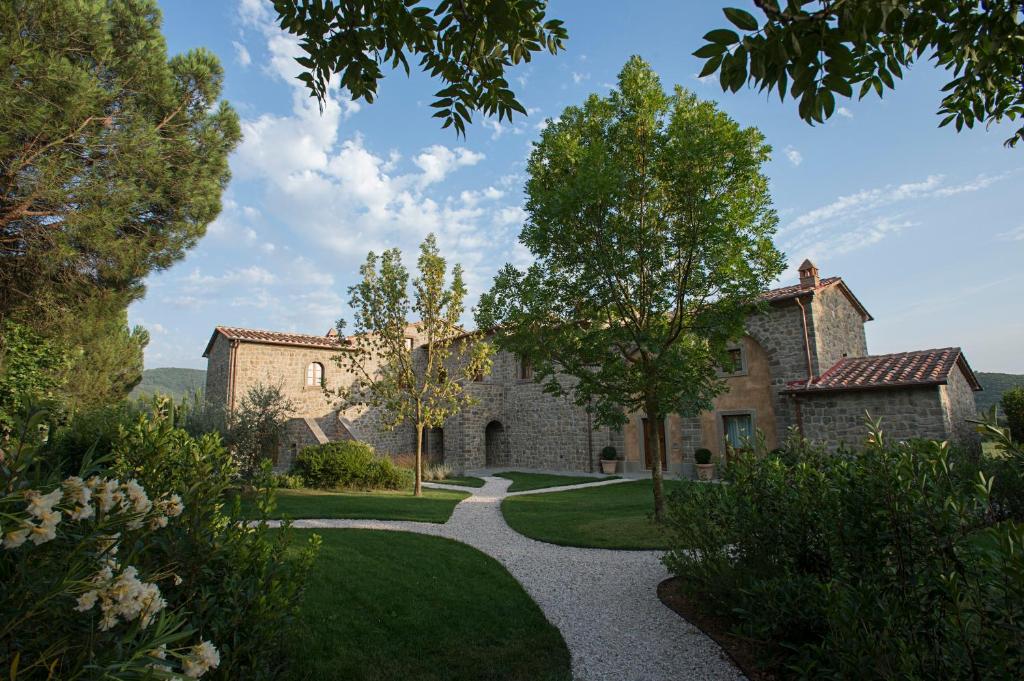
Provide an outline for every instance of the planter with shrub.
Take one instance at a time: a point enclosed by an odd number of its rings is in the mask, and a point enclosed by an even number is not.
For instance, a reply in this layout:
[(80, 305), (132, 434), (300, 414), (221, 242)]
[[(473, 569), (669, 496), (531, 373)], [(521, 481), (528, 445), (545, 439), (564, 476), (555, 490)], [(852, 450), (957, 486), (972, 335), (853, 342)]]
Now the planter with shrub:
[(604, 474), (609, 475), (616, 473), (617, 461), (618, 460), (616, 448), (610, 445), (603, 448), (601, 452), (601, 469)]
[(712, 461), (712, 452), (705, 448), (699, 448), (694, 451), (694, 456), (697, 478), (702, 481), (709, 481), (714, 479), (715, 464)]

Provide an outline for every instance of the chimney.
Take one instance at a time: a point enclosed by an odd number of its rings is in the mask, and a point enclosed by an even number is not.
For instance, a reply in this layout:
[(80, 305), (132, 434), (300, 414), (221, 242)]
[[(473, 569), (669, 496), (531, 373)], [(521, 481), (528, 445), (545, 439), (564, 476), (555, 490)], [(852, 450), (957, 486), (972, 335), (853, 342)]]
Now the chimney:
[(331, 338), (337, 337), (339, 335), (337, 329), (335, 328), (330, 328), (326, 334), (326, 337)]
[(819, 284), (819, 279), (818, 268), (808, 258), (799, 266), (799, 278), (801, 288), (816, 288)]

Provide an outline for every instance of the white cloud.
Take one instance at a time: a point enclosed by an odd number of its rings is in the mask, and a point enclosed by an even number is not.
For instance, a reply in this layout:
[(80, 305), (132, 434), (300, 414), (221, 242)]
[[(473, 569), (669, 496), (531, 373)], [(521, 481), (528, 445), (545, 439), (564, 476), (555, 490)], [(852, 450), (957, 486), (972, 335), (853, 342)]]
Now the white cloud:
[(1021, 226), (996, 235), (996, 239), (1002, 241), (1024, 241), (1024, 225)]
[(250, 65), (252, 61), (251, 56), (246, 46), (237, 41), (232, 41), (232, 44), (235, 49), (236, 55), (236, 59), (241, 66), (246, 67)]
[(571, 75), (574, 84), (578, 85), (590, 78), (590, 74), (573, 71)]
[(485, 158), (483, 154), (474, 152), (464, 148), (450, 149), (442, 145), (433, 145), (424, 150), (413, 159), (414, 164), (422, 170), (422, 174), (417, 181), (421, 188), (444, 180), (451, 172), (457, 168), (475, 165)]
[(854, 118), (854, 114), (847, 108), (841, 105), (837, 110), (837, 112), (840, 116), (851, 119)]
[(797, 166), (801, 165), (803, 159), (802, 155), (798, 150), (791, 146), (787, 146), (784, 151), (785, 155), (792, 165)]

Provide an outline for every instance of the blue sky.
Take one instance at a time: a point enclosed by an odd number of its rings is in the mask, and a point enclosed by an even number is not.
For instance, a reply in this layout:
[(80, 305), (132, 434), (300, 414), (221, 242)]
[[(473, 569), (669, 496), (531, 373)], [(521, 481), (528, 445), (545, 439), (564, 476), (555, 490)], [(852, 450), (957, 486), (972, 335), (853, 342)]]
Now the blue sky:
[(216, 324), (323, 334), (346, 311), (347, 290), (367, 252), (397, 245), (410, 257), (427, 232), (436, 232), (443, 251), (464, 265), (473, 302), (504, 262), (528, 263), (528, 255), (516, 240), (521, 225), (525, 160), (543, 122), (593, 92), (607, 92), (629, 55), (638, 54), (651, 63), (667, 88), (678, 83), (717, 103), (741, 124), (760, 128), (775, 151), (766, 169), (781, 225), (776, 241), (792, 265), (779, 284), (793, 283), (792, 266), (811, 256), (824, 276), (841, 275), (876, 319), (866, 326), (870, 353), (960, 345), (976, 370), (1024, 372), (1024, 269), (1020, 265), (1024, 250), (1024, 149), (1003, 149), (1009, 128), (963, 132), (936, 128), (939, 91), (946, 74), (920, 63), (882, 100), (844, 101), (835, 118), (814, 128), (797, 119), (796, 105), (749, 91), (724, 94), (715, 82), (696, 79), (702, 62), (692, 56), (704, 33), (723, 24), (719, 3), (702, 0), (550, 2), (550, 14), (566, 21), (570, 36), (565, 53), (542, 56), (511, 74), (518, 96), (531, 114), (510, 125), (477, 119), (462, 140), (431, 118), (431, 94), (442, 86), (418, 75), (391, 74), (381, 82), (376, 103), (351, 103), (335, 92), (323, 115), (295, 79), (295, 42), (276, 28), (269, 4), (256, 0), (164, 0), (164, 31), (172, 54), (203, 45), (218, 54), (226, 72), (224, 94), (241, 116), (245, 139), (231, 159), (233, 178), (224, 196), (224, 210), (197, 247), (171, 269), (148, 277), (146, 297), (130, 307), (130, 320), (151, 330), (145, 365), (206, 368), (201, 353)]

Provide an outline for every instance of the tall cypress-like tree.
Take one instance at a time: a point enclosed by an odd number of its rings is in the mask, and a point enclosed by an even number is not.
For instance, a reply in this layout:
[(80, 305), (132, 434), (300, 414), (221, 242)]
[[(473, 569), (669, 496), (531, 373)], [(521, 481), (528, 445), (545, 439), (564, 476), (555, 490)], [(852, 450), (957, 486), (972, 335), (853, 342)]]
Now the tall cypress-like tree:
[[(220, 210), (220, 196), (229, 178), (227, 156), (241, 139), (237, 114), (219, 98), (224, 74), (215, 55), (201, 48), (169, 59), (161, 28), (161, 15), (154, 0), (11, 0), (0, 4), (0, 320), (15, 320), (47, 338), (60, 339), (73, 353), (86, 347), (76, 337), (76, 328), (116, 327), (126, 305), (143, 294), (142, 279), (152, 271), (169, 267), (194, 245)], [(144, 344), (139, 337), (129, 347), (137, 355)]]
[[(595, 422), (615, 427), (623, 425), (631, 411), (645, 415), (652, 426), (673, 413), (692, 415), (707, 408), (724, 387), (716, 372), (729, 342), (743, 335), (744, 321), (757, 296), (783, 269), (783, 258), (770, 241), (777, 222), (761, 167), (771, 152), (756, 128), (742, 128), (714, 105), (679, 87), (668, 95), (648, 64), (634, 56), (620, 72), (618, 88), (605, 97), (591, 95), (582, 106), (568, 108), (544, 130), (528, 161), (527, 220), (519, 239), (535, 255), (535, 262), (525, 273), (508, 264), (497, 276), (492, 290), (481, 298), (476, 321), (481, 328), (495, 329), (497, 346), (531, 360), (535, 376), (552, 394), (571, 393), (579, 404), (595, 412)], [(646, 448), (651, 455), (655, 516), (661, 518), (664, 506), (660, 461), (663, 454), (657, 426), (648, 429)], [(559, 379), (566, 374), (576, 379), (570, 383)]]

